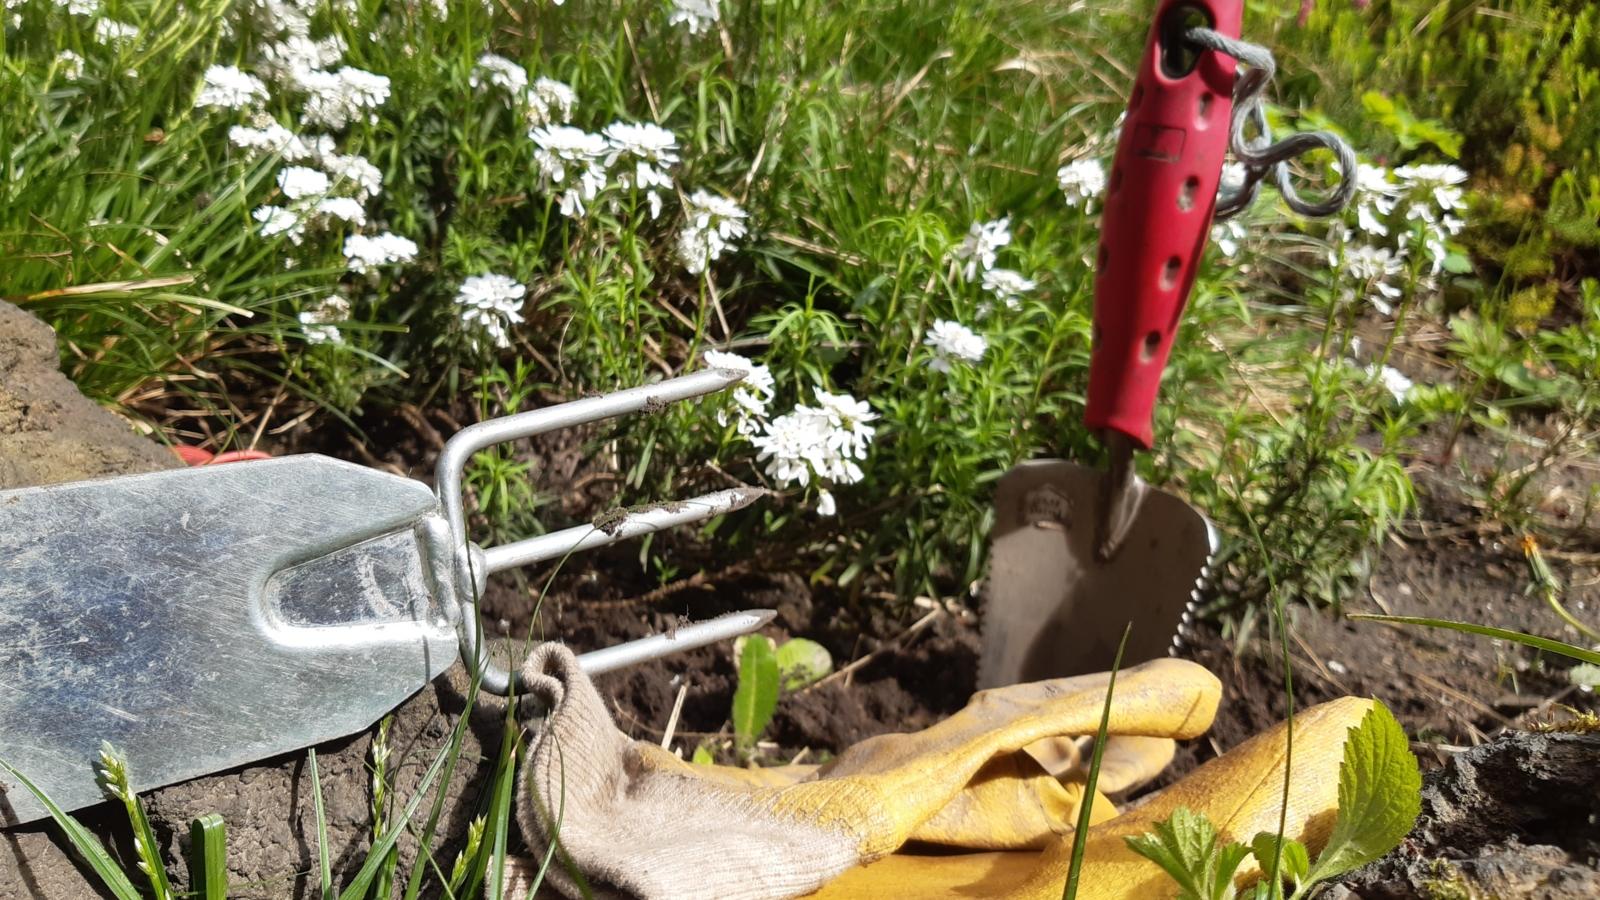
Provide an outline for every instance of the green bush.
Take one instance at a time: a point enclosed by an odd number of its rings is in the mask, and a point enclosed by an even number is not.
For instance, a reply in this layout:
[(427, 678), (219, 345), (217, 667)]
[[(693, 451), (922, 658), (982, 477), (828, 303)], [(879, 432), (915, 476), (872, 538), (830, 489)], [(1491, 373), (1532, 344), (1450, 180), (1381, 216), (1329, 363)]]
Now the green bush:
[[(1600, 99), (1600, 8), (1583, 0), (1391, 0), (1369, 4), (1319, 2), (1302, 28), (1286, 17), (1275, 19), (1276, 40), (1286, 52), (1288, 70), (1303, 74), (1289, 82), (1293, 99), (1320, 109), (1378, 155), (1401, 163), (1420, 153), (1444, 152), (1473, 172), (1476, 204), (1466, 243), (1504, 286), (1500, 296), (1511, 297), (1509, 324), (1529, 332), (1550, 313), (1557, 296), (1551, 277), (1570, 287), (1574, 276), (1600, 274), (1595, 262), (1600, 245), (1600, 120), (1591, 113)], [(1373, 103), (1399, 106), (1399, 114), (1427, 127), (1395, 129), (1396, 119), (1370, 115)]]

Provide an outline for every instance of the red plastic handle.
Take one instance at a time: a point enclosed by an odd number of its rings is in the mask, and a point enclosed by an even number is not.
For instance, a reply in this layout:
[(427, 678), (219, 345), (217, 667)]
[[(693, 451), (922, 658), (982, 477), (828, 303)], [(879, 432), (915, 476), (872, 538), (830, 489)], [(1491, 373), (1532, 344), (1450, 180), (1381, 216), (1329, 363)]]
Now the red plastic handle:
[(1228, 140), (1236, 60), (1216, 51), (1202, 51), (1186, 75), (1174, 43), (1185, 27), (1199, 19), (1224, 35), (1238, 37), (1241, 26), (1243, 0), (1162, 0), (1137, 73), (1106, 194), (1099, 251), (1094, 306), (1094, 336), (1085, 424), (1092, 429), (1121, 431), (1146, 450), (1152, 445), (1152, 411), (1178, 323), (1207, 241)]

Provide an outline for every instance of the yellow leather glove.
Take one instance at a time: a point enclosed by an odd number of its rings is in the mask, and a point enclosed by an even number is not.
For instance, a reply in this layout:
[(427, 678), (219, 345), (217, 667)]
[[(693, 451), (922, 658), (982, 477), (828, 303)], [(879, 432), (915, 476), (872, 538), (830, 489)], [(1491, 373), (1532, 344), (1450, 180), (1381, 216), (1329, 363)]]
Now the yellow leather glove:
[[(527, 683), (550, 710), (525, 764), (525, 786), (518, 799), (518, 823), (539, 857), (558, 833), (563, 855), (597, 897), (783, 899), (820, 890), (819, 897), (1060, 897), (1082, 786), (1064, 740), (1093, 734), (1098, 729), (1107, 675), (1051, 680), (979, 692), (963, 711), (919, 733), (881, 736), (856, 744), (827, 765), (756, 770), (691, 765), (652, 745), (622, 736), (570, 651), (545, 644), (526, 663)], [(1274, 731), (1202, 769), (1134, 812), (1118, 816), (1108, 801), (1097, 795), (1082, 896), (1132, 898), (1163, 894), (1160, 869), (1124, 848), (1121, 835), (1142, 833), (1179, 803), (1206, 813), (1225, 835), (1246, 837), (1275, 826), (1282, 771), (1281, 737)], [(1221, 688), (1215, 677), (1196, 664), (1160, 659), (1119, 673), (1108, 733), (1167, 741), (1199, 736), (1212, 721)], [(1360, 720), (1366, 704), (1343, 700), (1300, 715), (1289, 833), (1317, 848), (1331, 822), (1344, 729)], [(1154, 760), (1164, 765), (1171, 751), (1164, 741), (1108, 742), (1110, 782), (1147, 777)], [(900, 852), (912, 840), (985, 851), (937, 856)], [(575, 879), (559, 863), (548, 870), (548, 881), (572, 898), (581, 895)]]

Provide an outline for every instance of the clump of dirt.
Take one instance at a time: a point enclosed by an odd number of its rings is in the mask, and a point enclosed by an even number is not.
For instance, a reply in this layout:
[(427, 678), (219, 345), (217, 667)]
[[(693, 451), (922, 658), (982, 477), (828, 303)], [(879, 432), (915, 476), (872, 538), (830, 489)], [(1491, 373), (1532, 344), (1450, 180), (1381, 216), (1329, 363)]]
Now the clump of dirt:
[(1513, 733), (1455, 756), (1424, 780), (1421, 816), (1411, 836), (1392, 853), (1343, 881), (1351, 895), (1369, 900), (1397, 900), (1414, 897), (1524, 897), (1563, 900), (1600, 897), (1600, 824), (1594, 812), (1600, 808), (1600, 733)]
[(128, 423), (84, 397), (60, 371), (54, 332), (45, 323), (14, 305), (0, 301), (0, 489), (60, 483), (137, 471), (147, 471), (178, 466), (176, 456), (136, 433)]

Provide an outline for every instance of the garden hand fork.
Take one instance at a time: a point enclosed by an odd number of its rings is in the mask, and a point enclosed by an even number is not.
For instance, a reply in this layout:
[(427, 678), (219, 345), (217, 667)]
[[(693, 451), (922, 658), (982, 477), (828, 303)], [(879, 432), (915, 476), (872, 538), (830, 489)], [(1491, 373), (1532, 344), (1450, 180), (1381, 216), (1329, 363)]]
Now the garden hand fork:
[[(732, 512), (754, 501), (762, 492), (744, 487), (629, 511), (605, 520), (483, 550), (467, 539), (461, 487), (464, 468), (472, 455), (490, 445), (642, 411), (713, 392), (743, 380), (740, 371), (708, 370), (641, 387), (478, 423), (451, 437), (439, 459), (434, 491), (410, 479), (312, 454), (0, 492), (0, 758), (67, 811), (104, 800), (93, 766), (102, 740), (125, 752), (137, 791), (151, 789), (351, 734), (370, 725), (463, 657), (490, 693), (507, 694), (518, 686), (484, 649), (477, 603), (489, 574)], [(736, 613), (580, 656), (585, 672), (597, 674), (752, 631), (774, 615), (766, 610)], [(7, 776), (0, 797), (0, 825), (31, 821), (48, 813), (32, 793)]]

